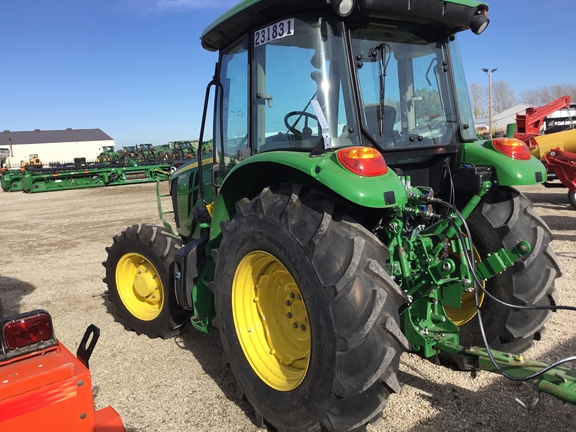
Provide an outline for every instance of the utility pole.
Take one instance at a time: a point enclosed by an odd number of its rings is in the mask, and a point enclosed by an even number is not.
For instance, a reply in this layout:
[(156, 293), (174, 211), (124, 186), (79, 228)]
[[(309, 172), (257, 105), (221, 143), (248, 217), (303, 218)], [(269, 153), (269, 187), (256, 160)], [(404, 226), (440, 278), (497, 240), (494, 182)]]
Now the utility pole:
[(492, 136), (493, 132), (492, 105), (492, 74), (498, 69), (496, 68), (490, 70), (486, 68), (483, 68), (482, 71), (486, 73), (488, 76), (488, 80), (489, 84), (488, 88), (489, 98), (489, 129), (490, 139), (492, 139), (493, 135)]

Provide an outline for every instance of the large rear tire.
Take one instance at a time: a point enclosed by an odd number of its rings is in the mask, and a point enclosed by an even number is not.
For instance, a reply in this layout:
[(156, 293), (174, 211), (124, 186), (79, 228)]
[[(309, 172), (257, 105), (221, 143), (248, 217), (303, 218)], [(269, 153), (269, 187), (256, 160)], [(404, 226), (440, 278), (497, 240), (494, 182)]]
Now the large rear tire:
[(106, 276), (104, 280), (109, 289), (108, 298), (116, 308), (116, 312), (125, 326), (139, 334), (145, 334), (152, 338), (158, 337), (167, 338), (172, 337), (179, 333), (191, 314), (177, 304), (173, 287), (173, 268), (174, 254), (182, 245), (181, 239), (171, 234), (166, 228), (148, 224), (139, 224), (128, 228), (114, 238), (112, 246), (106, 248), (109, 256), (103, 264), (106, 269)]
[[(550, 245), (553, 236), (547, 225), (533, 210), (531, 201), (519, 191), (509, 187), (498, 187), (486, 199), (468, 218), (468, 222), (476, 249), (481, 257), (503, 248), (510, 249), (521, 241), (528, 241), (532, 249), (529, 255), (516, 262), (514, 266), (486, 281), (485, 288), (494, 296), (508, 303), (519, 305), (528, 305), (551, 306), (556, 305), (555, 279), (561, 275), (559, 263)], [(538, 340), (550, 315), (550, 310), (531, 311), (510, 309), (485, 297), (480, 310), (490, 348), (512, 353), (522, 353), (531, 346), (534, 339)], [(477, 317), (460, 327), (460, 340), (463, 345), (484, 346)]]
[(324, 194), (298, 186), (275, 189), (266, 189), (252, 201), (245, 199), (236, 204), (237, 213), (230, 223), (223, 223), (223, 238), (216, 255), (215, 288), (216, 309), (222, 342), (233, 372), (243, 393), (254, 408), (260, 427), (266, 421), (278, 429), (291, 431), (352, 430), (378, 420), (391, 393), (399, 392), (401, 388), (396, 375), (401, 354), (410, 347), (400, 329), (398, 311), (405, 297), (383, 268), (389, 252), (375, 236), (349, 218)]

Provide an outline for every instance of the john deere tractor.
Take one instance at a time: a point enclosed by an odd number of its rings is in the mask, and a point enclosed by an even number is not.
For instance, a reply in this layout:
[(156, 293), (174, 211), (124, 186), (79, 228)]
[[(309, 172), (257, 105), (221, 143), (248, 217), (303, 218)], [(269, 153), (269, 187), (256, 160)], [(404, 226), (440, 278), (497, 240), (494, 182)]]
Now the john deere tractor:
[(173, 141), (173, 147), (172, 158), (174, 159), (181, 160), (194, 158), (196, 155), (193, 145), (191, 141)]
[(152, 162), (158, 159), (157, 153), (151, 143), (146, 143), (144, 144), (140, 144), (136, 146), (137, 158), (138, 162)]
[(133, 165), (139, 160), (137, 146), (125, 146), (120, 150), (119, 155), (120, 160), (124, 165), (129, 166)]
[[(115, 236), (104, 265), (110, 300), (127, 328), (153, 338), (175, 336), (188, 321), (200, 332), (218, 328), (227, 359), (244, 396), (254, 407), (258, 424), (288, 431), (355, 430), (378, 420), (390, 396), (402, 389), (397, 374), (401, 353), (410, 350), (434, 361), (467, 369), (503, 370), (522, 378), (534, 372), (519, 357), (539, 337), (556, 303), (555, 280), (561, 272), (551, 245), (552, 233), (517, 186), (544, 182), (547, 171), (520, 140), (505, 138), (477, 141), (456, 34), (461, 31), (482, 32), (489, 23), (486, 4), (469, 0), (244, 0), (211, 24), (200, 37), (204, 48), (219, 52), (215, 74), (206, 91), (199, 147), (203, 145), (205, 124), (213, 124), (213, 155), (208, 164), (202, 157), (175, 170), (170, 181), (174, 229), (160, 208), (163, 225), (137, 224)], [(539, 374), (542, 389), (574, 402), (574, 379), (559, 367)], [(209, 107), (215, 118), (207, 122)]]
[(120, 156), (119, 155), (116, 151), (114, 146), (104, 146), (102, 147), (102, 151), (96, 158), (96, 162), (99, 163), (118, 163), (119, 161)]

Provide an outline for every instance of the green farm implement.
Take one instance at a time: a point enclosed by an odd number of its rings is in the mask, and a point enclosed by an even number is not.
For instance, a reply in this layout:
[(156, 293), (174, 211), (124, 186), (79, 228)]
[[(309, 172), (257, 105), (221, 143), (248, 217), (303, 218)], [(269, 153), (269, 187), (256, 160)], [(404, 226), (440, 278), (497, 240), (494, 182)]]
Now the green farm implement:
[(108, 167), (67, 171), (62, 171), (46, 172), (49, 170), (44, 170), (41, 172), (35, 172), (25, 171), (22, 182), (24, 191), (30, 193), (45, 192), (49, 191), (111, 186), (155, 181), (158, 180), (166, 180), (170, 174), (170, 164), (163, 165), (154, 165), (126, 167), (116, 167), (112, 168)]
[(0, 184), (3, 191), (7, 192), (18, 191), (22, 191), (23, 189), (22, 181), (24, 173), (24, 170), (16, 169), (18, 170), (10, 170), (6, 168), (2, 168), (0, 171)]
[(46, 192), (50, 191), (111, 186), (167, 180), (172, 170), (182, 164), (174, 164), (168, 161), (163, 163), (156, 163), (125, 166), (119, 163), (104, 162), (100, 163), (86, 163), (78, 166), (73, 164), (55, 166), (50, 168), (13, 170), (4, 170), (0, 172), (0, 180), (2, 189), (7, 192), (20, 191), (31, 193)]
[[(557, 364), (548, 366), (523, 359), (522, 354), (541, 336), (545, 323), (557, 307), (555, 280), (562, 273), (551, 246), (552, 233), (516, 186), (543, 183), (547, 172), (523, 142), (508, 137), (480, 142), (476, 136), (456, 35), (467, 28), (478, 35), (488, 26), (487, 4), (468, 0), (388, 0), (243, 0), (208, 27), (200, 39), (206, 49), (220, 52), (215, 74), (207, 88), (198, 148), (204, 148), (204, 127), (213, 124), (210, 158), (174, 170), (169, 181), (173, 212), (165, 211), (158, 196), (162, 225), (136, 224), (113, 238), (105, 264), (109, 298), (126, 327), (153, 338), (176, 336), (189, 321), (199, 331), (219, 330), (225, 353), (242, 395), (252, 404), (259, 427), (270, 425), (280, 431), (351, 431), (378, 421), (389, 397), (402, 389), (397, 373), (402, 352), (413, 351), (434, 362), (466, 369), (490, 370), (538, 382), (540, 390), (574, 403), (575, 374)], [(206, 119), (211, 106), (214, 119)]]

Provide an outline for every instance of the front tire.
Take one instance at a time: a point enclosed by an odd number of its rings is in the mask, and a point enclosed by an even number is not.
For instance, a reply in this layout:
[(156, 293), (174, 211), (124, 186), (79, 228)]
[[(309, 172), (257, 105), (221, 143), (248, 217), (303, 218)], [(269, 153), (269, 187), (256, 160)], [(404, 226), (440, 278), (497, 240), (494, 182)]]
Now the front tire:
[(401, 353), (410, 347), (400, 329), (398, 311), (404, 300), (403, 294), (383, 269), (388, 253), (384, 245), (372, 234), (340, 212), (333, 201), (316, 191), (294, 186), (274, 190), (266, 188), (254, 201), (244, 199), (237, 204), (237, 214), (224, 228), (222, 241), (216, 255), (215, 286), (216, 307), (222, 342), (233, 372), (244, 395), (254, 407), (261, 427), (264, 419), (279, 430), (301, 431), (318, 430), (350, 430), (366, 425), (379, 417), (391, 393), (400, 392), (400, 385), (396, 376)]
[(179, 333), (191, 314), (177, 304), (173, 286), (173, 268), (174, 254), (182, 245), (181, 239), (171, 234), (166, 228), (147, 224), (139, 224), (128, 228), (114, 238), (112, 246), (106, 248), (109, 256), (103, 264), (106, 269), (106, 276), (104, 281), (108, 286), (108, 298), (116, 308), (116, 312), (125, 326), (139, 334), (145, 334), (152, 338), (158, 337), (167, 338), (172, 337)]
[[(552, 306), (557, 304), (556, 300), (555, 279), (561, 275), (560, 266), (550, 244), (553, 236), (547, 225), (533, 210), (531, 201), (519, 191), (509, 187), (498, 187), (486, 199), (468, 218), (468, 222), (476, 249), (481, 257), (503, 248), (510, 249), (522, 240), (529, 242), (532, 248), (531, 252), (502, 273), (487, 280), (484, 287), (495, 297), (512, 304), (535, 306)], [(545, 324), (550, 317), (551, 310), (512, 310), (486, 297), (480, 308), (488, 342), (491, 348), (512, 353), (521, 353), (530, 348), (534, 339), (539, 340)], [(476, 317), (460, 327), (460, 344), (469, 345), (484, 346)]]

